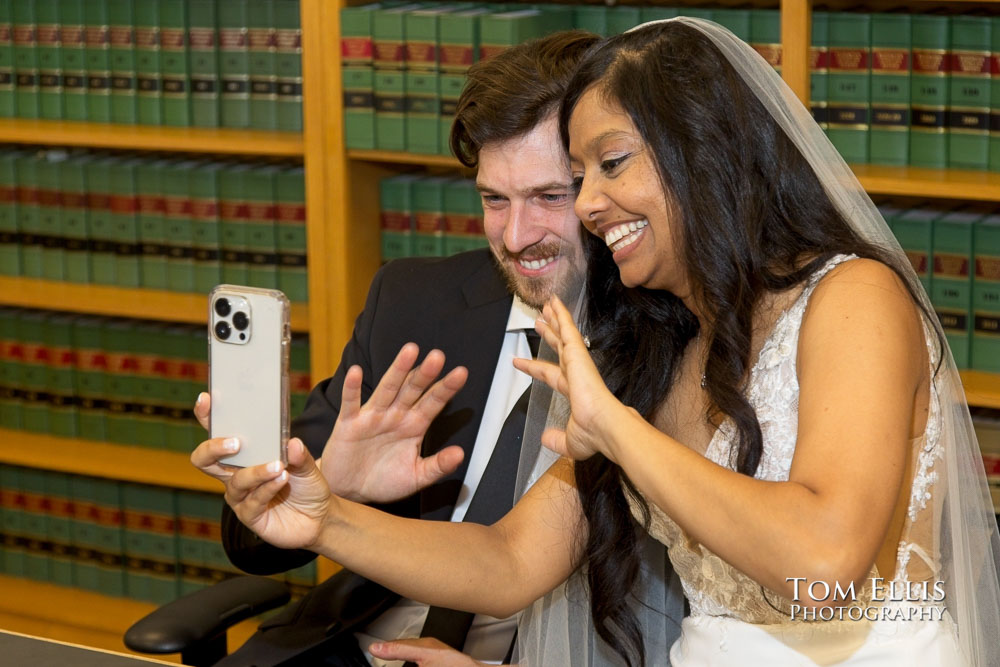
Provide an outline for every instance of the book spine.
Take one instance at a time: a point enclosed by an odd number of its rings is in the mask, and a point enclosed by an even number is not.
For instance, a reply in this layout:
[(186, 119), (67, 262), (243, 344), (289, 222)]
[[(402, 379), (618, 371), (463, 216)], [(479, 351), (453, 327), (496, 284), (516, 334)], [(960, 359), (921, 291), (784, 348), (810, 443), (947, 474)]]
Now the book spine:
[(118, 158), (103, 158), (95, 161), (88, 170), (87, 179), (87, 208), (90, 230), (90, 273), (92, 281), (97, 284), (116, 285), (115, 238), (111, 215), (111, 167)]
[(990, 64), (991, 26), (989, 17), (971, 16), (953, 16), (951, 23), (950, 79), (948, 89), (948, 167), (984, 170), (989, 166)]
[(947, 160), (947, 138), (946, 131), (948, 82), (949, 76), (949, 17), (943, 16), (914, 14), (912, 18), (911, 101), (910, 165), (934, 168), (945, 168)]
[(89, 231), (86, 184), (86, 172), (93, 159), (88, 156), (76, 156), (62, 162), (60, 173), (62, 232), (65, 244), (64, 267), (65, 280), (80, 283), (90, 283)]
[(401, 70), (405, 68), (405, 14), (409, 7), (393, 7), (391, 8), (375, 8), (372, 22), (373, 65), (378, 69)]
[(161, 76), (161, 116), (163, 124), (168, 126), (185, 127), (191, 125), (191, 78), (189, 54), (187, 4), (185, 0), (160, 0), (160, 54)]
[(107, 436), (105, 417), (107, 409), (107, 391), (106, 387), (107, 355), (102, 345), (100, 321), (97, 317), (76, 318), (73, 327), (73, 344), (75, 352), (77, 368), (76, 377), (76, 392), (79, 402), (79, 431), (82, 438), (95, 441), (103, 441)]
[(296, 416), (303, 413), (308, 395), (312, 388), (310, 369), (309, 335), (305, 334), (297, 334), (292, 337), (290, 349), (289, 378), (290, 400), (290, 408), (291, 414)]
[(38, 82), (39, 117), (46, 119), (62, 119), (62, 104), (63, 100), (61, 54), (61, 42), (58, 0), (34, 0), (36, 16), (36, 43), (39, 72)]
[(970, 316), (971, 304), (973, 248), (973, 225), (965, 221), (953, 223), (943, 219), (934, 222), (933, 239), (934, 254), (933, 259), (931, 299), (958, 367), (962, 369), (969, 367), (969, 355), (972, 329)]
[(608, 14), (609, 8), (602, 5), (575, 5), (573, 8), (573, 14), (574, 28), (587, 31), (605, 37), (609, 36), (608, 29)]
[(870, 73), (871, 24), (870, 15), (841, 12), (831, 14), (829, 21), (830, 64), (828, 79), (828, 137), (846, 161), (853, 163), (868, 163), (868, 136), (870, 125)]
[(161, 108), (162, 88), (161, 69), (160, 0), (144, 0), (135, 4), (135, 57), (136, 79), (136, 123), (148, 125), (160, 125), (162, 121)]
[(303, 127), (302, 114), (303, 85), (302, 66), (302, 42), (299, 0), (276, 0), (275, 12), (276, 44), (275, 66), (277, 81), (276, 126), (278, 130), (301, 132)]
[(441, 74), (439, 79), (440, 95), (440, 129), (439, 133), (440, 141), (438, 153), (442, 155), (452, 155), (450, 140), (451, 128), (456, 114), (459, 99), (466, 82), (466, 76), (462, 74)]
[(136, 217), (139, 231), (138, 235), (140, 244), (140, 282), (143, 287), (162, 290), (167, 288), (167, 247), (168, 239), (164, 217), (165, 213), (165, 203), (162, 180), (166, 162), (159, 160), (146, 160), (135, 167), (135, 180), (137, 208)]
[(13, 430), (22, 428), (21, 407), (23, 396), (20, 384), (20, 367), (22, 350), (19, 341), (17, 324), (20, 310), (5, 307), (0, 309), (0, 427)]
[(15, 88), (15, 72), (14, 39), (11, 4), (12, 0), (0, 0), (0, 117), (16, 117)]
[(194, 167), (188, 174), (188, 188), (191, 198), (191, 208), (192, 242), (194, 261), (194, 291), (205, 294), (222, 281), (220, 246), (219, 195), (219, 164), (207, 163)]
[(439, 132), (441, 128), (439, 78), (438, 72), (418, 71), (405, 72), (405, 97), (406, 101), (405, 126), (406, 150), (414, 153), (437, 154), (440, 146)]
[(23, 392), (22, 417), (22, 429), (36, 433), (48, 433), (50, 424), (47, 377), (48, 349), (44, 342), (44, 332), (47, 325), (48, 315), (45, 311), (26, 311), (20, 318), (18, 324), (18, 336), (23, 350), (20, 367), (20, 385)]
[(51, 317), (44, 332), (45, 342), (49, 352), (47, 368), (47, 383), (49, 398), (50, 434), (62, 437), (76, 437), (78, 433), (77, 420), (77, 404), (73, 389), (75, 385), (75, 355), (72, 345), (72, 327), (75, 316), (60, 314)]
[(939, 214), (932, 209), (914, 209), (897, 218), (893, 226), (893, 232), (907, 257), (918, 278), (923, 286), (929, 298), (932, 293), (933, 235), (933, 220)]
[(411, 70), (434, 71), (438, 70), (439, 56), (439, 11), (434, 10), (410, 12), (404, 16), (405, 28), (404, 58), (405, 62), (405, 69)]
[(138, 321), (135, 325), (134, 354), (136, 360), (135, 381), (136, 392), (132, 399), (132, 415), (135, 425), (136, 442), (145, 447), (160, 449), (166, 448), (166, 417), (164, 413), (164, 390), (162, 344), (164, 325)]
[(216, 0), (188, 0), (189, 27), (188, 32), (188, 39), (190, 51), (190, 102), (191, 124), (200, 127), (219, 127), (219, 102), (220, 90), (218, 52), (218, 37), (216, 19)]
[(781, 22), (780, 12), (775, 9), (754, 9), (749, 11), (749, 43), (777, 72), (781, 73), (782, 63)]
[(250, 127), (272, 130), (277, 128), (277, 98), (276, 48), (275, 11), (274, 0), (248, 0), (247, 10), (248, 26), (247, 40), (250, 83)]
[(278, 286), (292, 302), (307, 302), (308, 296), (306, 211), (305, 192), (305, 173), (303, 167), (294, 167), (285, 169), (278, 173), (276, 181), (277, 246), (279, 270)]
[(0, 156), (0, 275), (16, 276), (21, 274), (20, 243), (17, 209), (17, 164), (18, 152), (4, 151)]
[(425, 178), (415, 183), (413, 187), (414, 212), (413, 217), (413, 254), (417, 256), (442, 256), (444, 252), (444, 235), (445, 227), (443, 205), (443, 191), (444, 179), (438, 178)]
[(247, 206), (247, 250), (249, 283), (254, 286), (269, 288), (277, 288), (276, 219), (275, 198), (276, 176), (276, 167), (254, 167), (247, 172), (245, 187)]
[(381, 226), (381, 241), (382, 261), (387, 261), (412, 255), (413, 221), (411, 186), (414, 178), (406, 175), (381, 179), (380, 184)]
[(449, 255), (487, 246), (483, 228), (483, 214), (480, 195), (471, 179), (458, 178), (446, 185), (444, 195), (445, 232), (444, 241), (444, 254)]
[(248, 211), (244, 184), (246, 167), (229, 165), (221, 171), (219, 184), (220, 240), (222, 255), (222, 272), (223, 282), (233, 284), (244, 284), (248, 283), (247, 250), (247, 227)]
[(43, 582), (50, 581), (49, 560), (45, 546), (47, 541), (47, 523), (46, 508), (49, 499), (45, 496), (45, 471), (32, 468), (25, 468), (21, 470), (24, 505), (23, 510), (23, 535), (25, 539), (25, 574), (28, 578)]
[(24, 513), (25, 500), (21, 477), (22, 468), (11, 466), (1, 466), (0, 471), (0, 496), (4, 509), (4, 571), (8, 576), (25, 577), (25, 558)]
[(85, 26), (83, 0), (59, 0), (60, 37), (61, 41), (62, 87), (64, 96), (63, 103), (63, 119), (79, 121), (87, 120), (87, 78)]
[(61, 227), (61, 214), (62, 200), (59, 174), (61, 161), (66, 157), (59, 151), (48, 151), (38, 160), (36, 168), (38, 188), (39, 216), (39, 226), (41, 246), (42, 277), (51, 280), (64, 280), (64, 240)]
[(99, 542), (96, 519), (97, 509), (94, 502), (95, 486), (93, 478), (73, 474), (69, 481), (72, 506), (71, 541), (75, 555), (72, 565), (72, 577), (73, 585), (79, 588), (94, 592), (100, 591), (98, 575), (98, 554), (101, 547)]
[(366, 149), (374, 149), (376, 145), (374, 86), (374, 69), (370, 66), (344, 66), (342, 70), (344, 101), (345, 144), (347, 148)]
[(373, 82), (375, 110), (375, 130), (376, 148), (384, 150), (404, 151), (406, 147), (405, 110), (406, 99), (405, 76), (403, 71), (383, 70), (375, 68)]
[(87, 117), (91, 122), (111, 122), (111, 101), (112, 79), (110, 51), (110, 29), (106, 0), (84, 0), (87, 85)]
[(73, 510), (70, 494), (69, 483), (70, 475), (54, 471), (47, 471), (45, 478), (45, 489), (48, 500), (47, 515), (48, 540), (50, 548), (50, 580), (57, 585), (73, 586), (73, 552), (71, 548), (71, 530)]
[(192, 425), (190, 402), (193, 390), (197, 392), (191, 385), (191, 379), (196, 375), (193, 362), (186, 357), (188, 340), (191, 336), (191, 329), (182, 325), (175, 325), (167, 328), (165, 332), (163, 353), (166, 361), (165, 384), (166, 392), (167, 420), (166, 437), (168, 449), (175, 451), (190, 451), (191, 443), (204, 437), (204, 431), (195, 421)]
[(109, 202), (112, 234), (114, 239), (115, 265), (116, 284), (121, 287), (141, 287), (140, 250), (137, 216), (138, 206), (138, 194), (136, 182), (136, 173), (137, 162), (133, 160), (123, 160), (112, 165), (111, 169), (110, 198)]
[(974, 270), (972, 299), (973, 321), (973, 331), (970, 356), (970, 366), (977, 370), (992, 372), (1000, 372), (1000, 216), (991, 215), (976, 224), (974, 232)]
[(123, 518), (121, 492), (121, 483), (112, 480), (96, 479), (96, 489), (97, 529), (101, 545), (98, 567), (99, 584), (101, 592), (107, 595), (121, 597), (125, 595), (124, 567), (123, 561), (124, 551)]
[(164, 204), (164, 220), (167, 240), (167, 289), (177, 292), (195, 292), (194, 249), (192, 210), (193, 206), (189, 182), (189, 172), (197, 168), (199, 163), (192, 161), (181, 161), (167, 164), (162, 173)]
[(179, 583), (176, 523), (177, 519), (176, 494), (175, 490), (125, 483), (123, 489), (125, 566), (126, 572), (126, 589), (129, 597), (159, 604), (170, 601), (177, 596)]
[(637, 25), (644, 20), (641, 15), (639, 7), (622, 5), (608, 7), (608, 35), (614, 35), (622, 33)]
[(116, 123), (133, 124), (137, 123), (137, 112), (136, 99), (137, 87), (135, 41), (135, 18), (131, 2), (127, 0), (108, 0), (108, 10), (111, 75), (111, 120)]
[(219, 36), (219, 74), (221, 82), (220, 105), (220, 124), (225, 127), (240, 128), (248, 128), (250, 121), (250, 113), (249, 109), (250, 91), (247, 4), (246, 0), (228, 0), (218, 5)]
[(33, 2), (13, 2), (12, 9), (15, 73), (15, 95), (17, 115), (22, 118), (39, 118), (39, 73), (37, 47), (37, 35), (35, 15), (35, 6)]
[(20, 238), (20, 255), (21, 275), (33, 278), (41, 278), (43, 274), (42, 265), (42, 236), (39, 217), (39, 191), (37, 177), (37, 157), (32, 154), (22, 154), (17, 159), (16, 165), (17, 175), (17, 222)]
[(829, 12), (823, 11), (814, 11), (812, 17), (811, 45), (809, 51), (810, 91), (810, 110), (814, 119), (824, 130), (828, 130), (828, 87), (829, 65)]
[[(742, 9), (720, 8), (713, 8), (711, 11), (710, 19), (726, 28), (741, 40), (750, 44), (756, 50), (756, 43), (752, 35), (752, 27), (751, 14), (750, 10)], [(776, 14), (778, 10), (773, 10)]]
[(908, 164), (910, 83), (911, 17), (907, 14), (880, 14), (872, 14), (871, 114), (870, 151), (870, 163), (903, 166)]

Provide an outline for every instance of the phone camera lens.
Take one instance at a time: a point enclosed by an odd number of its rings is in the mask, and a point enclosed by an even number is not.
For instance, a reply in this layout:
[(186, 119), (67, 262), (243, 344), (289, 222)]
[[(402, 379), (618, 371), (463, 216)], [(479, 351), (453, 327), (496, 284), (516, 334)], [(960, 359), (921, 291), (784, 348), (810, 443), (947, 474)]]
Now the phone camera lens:
[(220, 317), (224, 317), (228, 316), (231, 311), (231, 306), (229, 301), (225, 298), (220, 298), (215, 301), (214, 307), (215, 311)]
[(232, 319), (233, 325), (236, 329), (241, 331), (247, 328), (249, 323), (249, 319), (247, 315), (243, 311), (239, 311), (234, 314)]
[(217, 337), (221, 340), (227, 340), (231, 333), (231, 328), (227, 322), (221, 321), (215, 325), (215, 333)]

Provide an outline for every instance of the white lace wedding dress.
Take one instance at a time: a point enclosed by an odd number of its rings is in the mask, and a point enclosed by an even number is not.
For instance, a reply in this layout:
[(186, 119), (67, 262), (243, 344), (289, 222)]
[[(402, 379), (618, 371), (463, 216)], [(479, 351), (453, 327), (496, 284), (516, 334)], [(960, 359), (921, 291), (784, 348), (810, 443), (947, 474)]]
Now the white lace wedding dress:
[[(673, 667), (831, 665), (961, 665), (953, 623), (946, 609), (936, 548), (940, 497), (938, 485), (943, 484), (939, 399), (932, 386), (929, 416), (924, 434), (912, 442), (912, 488), (892, 581), (882, 580), (874, 588), (871, 578), (856, 591), (856, 599), (834, 614), (833, 620), (805, 619), (800, 604), (767, 590), (699, 544), (693, 542), (670, 518), (650, 503), (651, 520), (650, 533), (668, 547), (669, 556), (690, 603), (690, 616), (682, 622), (682, 636), (669, 651)], [(808, 300), (819, 280), (836, 265), (852, 258), (838, 255), (812, 277), (797, 300), (780, 317), (764, 345), (750, 376), (748, 397), (761, 425), (764, 447), (756, 478), (773, 481), (787, 481), (796, 443), (798, 395), (796, 356), (799, 329)], [(706, 451), (706, 457), (721, 465), (734, 468), (736, 432), (731, 421), (725, 421), (717, 431)], [(925, 324), (925, 335), (933, 372), (938, 352)], [(871, 577), (880, 577), (873, 567)]]

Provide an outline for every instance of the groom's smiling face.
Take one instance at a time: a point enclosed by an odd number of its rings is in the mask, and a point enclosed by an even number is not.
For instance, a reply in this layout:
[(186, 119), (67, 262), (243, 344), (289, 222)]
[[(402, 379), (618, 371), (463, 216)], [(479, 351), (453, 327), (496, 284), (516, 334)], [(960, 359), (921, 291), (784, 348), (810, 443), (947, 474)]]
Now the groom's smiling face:
[(506, 141), (484, 146), (479, 153), (479, 167), (476, 181), (483, 200), (485, 232), (492, 250), (504, 273), (510, 288), (526, 303), (539, 309), (558, 286), (582, 276), (584, 269), (582, 242), (583, 229), (574, 211), (574, 193), (568, 159), (560, 140), (556, 115), (551, 115), (526, 134)]

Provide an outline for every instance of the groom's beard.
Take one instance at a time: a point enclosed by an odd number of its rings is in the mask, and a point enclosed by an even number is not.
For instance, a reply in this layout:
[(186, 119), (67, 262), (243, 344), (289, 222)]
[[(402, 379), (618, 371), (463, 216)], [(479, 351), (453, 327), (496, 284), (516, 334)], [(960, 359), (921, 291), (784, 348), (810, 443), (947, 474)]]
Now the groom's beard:
[[(519, 253), (512, 253), (504, 248), (494, 254), (509, 291), (515, 294), (527, 305), (540, 311), (549, 298), (555, 293), (565, 301), (567, 289), (570, 285), (577, 285), (582, 278), (582, 249), (577, 247), (569, 248), (566, 244), (556, 243), (534, 245)], [(556, 258), (545, 267), (545, 273), (538, 276), (527, 276), (519, 271), (520, 261), (529, 261), (552, 257)], [(567, 250), (575, 250), (575, 255), (567, 254)]]

